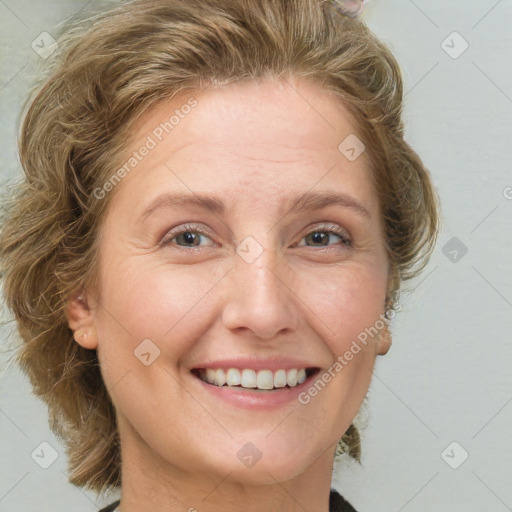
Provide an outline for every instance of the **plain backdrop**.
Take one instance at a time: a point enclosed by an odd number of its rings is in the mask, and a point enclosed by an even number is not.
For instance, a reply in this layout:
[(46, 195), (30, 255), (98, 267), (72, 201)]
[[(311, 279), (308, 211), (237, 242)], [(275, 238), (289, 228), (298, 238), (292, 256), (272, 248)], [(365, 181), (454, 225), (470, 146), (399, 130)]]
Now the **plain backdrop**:
[[(406, 285), (402, 298), (403, 310), (392, 322), (393, 346), (387, 356), (378, 359), (364, 414), (362, 465), (346, 460), (336, 466), (332, 484), (361, 512), (501, 512), (512, 510), (512, 236), (512, 173), (511, 169), (512, 125), (512, 0), (372, 0), (363, 14), (370, 27), (390, 46), (402, 67), (405, 83), (405, 109), (406, 137), (430, 170), (442, 201), (443, 227), (432, 260), (422, 276)], [(0, 379), (0, 512), (93, 512), (116, 496), (101, 499), (68, 483), (65, 449), (49, 430), (45, 406), (31, 395), (31, 387), (16, 368), (6, 367)], [(15, 144), (21, 110), (27, 91), (45, 63), (30, 45), (45, 31), (57, 39), (62, 29), (57, 24), (81, 11), (101, 8), (106, 2), (69, 1), (1, 0), (0, 154), (2, 158), (1, 179), (14, 178), (20, 173)], [(58, 459), (45, 470), (32, 454), (41, 448), (41, 443), (49, 443)], [(2, 340), (11, 335), (12, 323), (2, 327)]]

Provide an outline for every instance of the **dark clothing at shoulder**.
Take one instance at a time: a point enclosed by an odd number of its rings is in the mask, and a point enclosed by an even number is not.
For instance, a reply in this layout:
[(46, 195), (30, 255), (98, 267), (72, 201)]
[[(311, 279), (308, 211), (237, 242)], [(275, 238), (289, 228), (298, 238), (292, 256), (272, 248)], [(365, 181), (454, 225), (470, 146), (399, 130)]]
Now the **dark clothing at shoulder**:
[[(329, 506), (329, 512), (357, 512), (336, 490), (331, 489), (330, 495)], [(119, 500), (100, 510), (99, 512), (113, 512), (118, 505), (119, 505), (120, 501)]]
[(329, 504), (329, 512), (357, 512), (350, 503), (345, 500), (338, 492), (333, 489), (331, 489)]
[(119, 506), (120, 502), (120, 500), (117, 501), (100, 510), (99, 512), (112, 512)]

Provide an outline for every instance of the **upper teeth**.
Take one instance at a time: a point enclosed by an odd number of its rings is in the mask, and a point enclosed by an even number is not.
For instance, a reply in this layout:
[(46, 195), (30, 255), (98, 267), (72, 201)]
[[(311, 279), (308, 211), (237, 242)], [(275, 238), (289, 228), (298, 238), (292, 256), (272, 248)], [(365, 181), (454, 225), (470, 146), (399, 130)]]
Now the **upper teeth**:
[(201, 369), (199, 373), (201, 379), (211, 384), (218, 386), (240, 386), (244, 388), (270, 389), (288, 386), (293, 387), (305, 381), (306, 377), (306, 369), (292, 369), (288, 370), (280, 369), (274, 372), (270, 370), (261, 370), (257, 372), (251, 369), (245, 369), (241, 370), (234, 368), (229, 368), (226, 373), (223, 369), (216, 369), (208, 368), (206, 369)]

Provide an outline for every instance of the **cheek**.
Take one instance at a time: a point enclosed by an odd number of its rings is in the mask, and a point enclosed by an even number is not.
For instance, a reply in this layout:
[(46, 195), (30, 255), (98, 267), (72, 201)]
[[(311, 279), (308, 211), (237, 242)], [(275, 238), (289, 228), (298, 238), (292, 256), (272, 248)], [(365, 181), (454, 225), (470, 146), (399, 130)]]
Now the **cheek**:
[(208, 316), (203, 312), (210, 288), (221, 278), (193, 267), (173, 268), (156, 265), (141, 265), (137, 259), (128, 259), (110, 267), (114, 270), (103, 280), (101, 294), (102, 301), (96, 325), (99, 339), (98, 354), (101, 364), (103, 377), (109, 389), (114, 388), (112, 395), (114, 403), (136, 417), (138, 410), (136, 404), (144, 402), (149, 409), (159, 410), (158, 396), (149, 390), (167, 388), (171, 391), (173, 382), (162, 369), (175, 365), (207, 328)]
[[(101, 339), (114, 338), (125, 344), (128, 337), (131, 341), (130, 346), (132, 351), (143, 339), (150, 338), (157, 346), (166, 344), (166, 351), (178, 352), (186, 342), (205, 329), (204, 323), (209, 321), (204, 309), (217, 282), (221, 281), (224, 272), (222, 268), (213, 269), (199, 266), (185, 266), (179, 268), (162, 265), (141, 265), (137, 259), (110, 266), (116, 270), (104, 279), (102, 289), (102, 305), (99, 325), (102, 332), (98, 333)], [(164, 342), (170, 339), (174, 341), (170, 344)]]
[[(208, 311), (215, 308), (214, 302), (218, 291), (227, 284), (222, 282), (230, 267), (218, 263), (210, 265), (186, 265), (180, 268), (162, 265), (140, 265), (137, 259), (122, 261), (110, 267), (115, 270), (104, 276), (101, 299), (104, 312), (102, 326), (110, 331), (109, 325), (115, 332), (103, 332), (103, 338), (111, 336), (116, 332), (125, 337), (129, 335), (135, 343), (147, 338), (155, 341), (173, 338), (179, 346), (179, 339), (193, 339), (194, 331), (198, 335), (208, 328), (209, 316)], [(383, 311), (386, 286), (386, 276), (377, 265), (348, 261), (339, 266), (293, 267), (281, 268), (283, 281), (288, 284), (300, 314), (320, 332), (325, 340), (329, 340), (334, 353), (340, 353), (348, 343), (363, 330), (373, 324)], [(219, 305), (217, 313), (221, 314)]]
[(353, 262), (348, 262), (337, 268), (328, 268), (311, 272), (301, 272), (301, 276), (297, 282), (296, 292), (306, 305), (311, 319), (322, 334), (333, 354), (338, 355), (344, 352), (358, 336), (368, 328), (374, 325), (384, 310), (384, 303), (386, 291), (386, 274), (376, 265), (369, 265)]
[[(297, 291), (306, 306), (303, 310), (307, 316), (307, 323), (319, 333), (332, 356), (332, 366), (319, 374), (300, 398), (302, 404), (307, 404), (304, 410), (304, 424), (311, 423), (308, 427), (308, 432), (314, 437), (320, 437), (326, 433), (317, 424), (324, 423), (334, 443), (348, 427), (356, 415), (367, 392), (371, 380), (376, 354), (376, 328), (381, 329), (387, 275), (378, 266), (349, 262), (336, 269), (325, 269), (320, 272), (310, 273), (303, 272), (297, 286)], [(317, 420), (323, 413), (326, 418), (325, 422)]]

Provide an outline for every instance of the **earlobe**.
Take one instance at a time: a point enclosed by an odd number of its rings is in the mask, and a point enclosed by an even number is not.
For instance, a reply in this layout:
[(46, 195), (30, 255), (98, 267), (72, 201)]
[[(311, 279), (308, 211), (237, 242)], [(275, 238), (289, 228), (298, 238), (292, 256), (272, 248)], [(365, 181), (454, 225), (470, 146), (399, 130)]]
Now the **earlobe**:
[(93, 314), (91, 307), (92, 297), (82, 288), (74, 292), (67, 302), (65, 309), (65, 313), (70, 329), (74, 332), (73, 336), (76, 342), (87, 349), (96, 349), (98, 343)]
[(84, 328), (79, 328), (74, 332), (73, 336), (76, 342), (84, 348), (92, 350), (97, 348), (97, 340), (96, 331), (93, 325), (90, 329)]
[(386, 355), (390, 348), (391, 348), (392, 340), (391, 334), (387, 323), (385, 323), (384, 327), (380, 330), (377, 342), (377, 355)]

